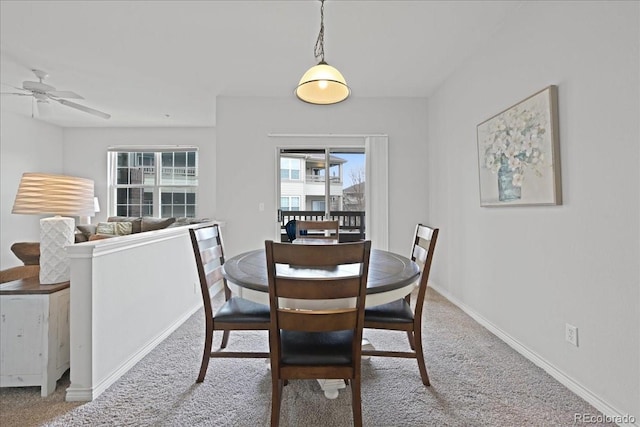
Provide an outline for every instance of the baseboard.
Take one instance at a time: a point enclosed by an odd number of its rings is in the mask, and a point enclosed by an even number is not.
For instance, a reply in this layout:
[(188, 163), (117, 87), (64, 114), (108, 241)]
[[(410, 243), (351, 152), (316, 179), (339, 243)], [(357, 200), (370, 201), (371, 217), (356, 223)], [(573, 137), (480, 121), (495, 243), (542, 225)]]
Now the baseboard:
[(89, 388), (76, 388), (70, 387), (66, 389), (65, 401), (72, 402), (76, 401), (83, 402), (92, 401), (94, 398), (93, 389)]
[(435, 284), (429, 281), (429, 286), (451, 302), (500, 339), (524, 357), (542, 369), (570, 390), (593, 406), (605, 416), (606, 420), (598, 420), (598, 422), (604, 421), (615, 422), (621, 426), (627, 426), (640, 427), (640, 420), (636, 419), (628, 414), (625, 414), (610, 405), (588, 389), (551, 364), (543, 358), (479, 314), (453, 296), (447, 291), (441, 288)]
[(153, 339), (143, 346), (113, 372), (92, 388), (73, 388), (73, 385), (66, 390), (65, 401), (91, 401), (95, 399), (127, 372), (148, 354), (158, 345), (177, 329), (197, 311), (203, 306), (201, 301), (190, 309), (173, 323)]

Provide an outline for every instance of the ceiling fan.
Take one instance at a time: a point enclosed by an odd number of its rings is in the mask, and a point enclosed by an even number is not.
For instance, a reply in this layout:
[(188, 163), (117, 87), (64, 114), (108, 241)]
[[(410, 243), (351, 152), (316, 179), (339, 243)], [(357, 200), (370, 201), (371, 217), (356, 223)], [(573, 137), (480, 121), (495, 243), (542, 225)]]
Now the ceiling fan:
[(20, 90), (25, 92), (3, 92), (3, 94), (8, 94), (22, 96), (32, 96), (37, 102), (38, 110), (41, 115), (46, 115), (49, 111), (49, 99), (68, 107), (76, 109), (104, 119), (109, 119), (111, 115), (92, 108), (87, 107), (68, 100), (69, 99), (84, 99), (83, 97), (71, 91), (57, 91), (55, 87), (44, 83), (43, 80), (48, 77), (48, 73), (43, 71), (34, 69), (33, 72), (39, 80), (38, 82), (30, 81), (23, 81), (22, 88), (14, 87), (14, 89)]

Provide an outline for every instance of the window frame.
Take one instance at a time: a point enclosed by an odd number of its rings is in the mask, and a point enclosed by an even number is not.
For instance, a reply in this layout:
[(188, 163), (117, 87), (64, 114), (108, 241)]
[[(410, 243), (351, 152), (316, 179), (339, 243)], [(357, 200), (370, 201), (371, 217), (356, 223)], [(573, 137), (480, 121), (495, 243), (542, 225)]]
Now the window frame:
[[(108, 207), (107, 212), (109, 216), (118, 216), (118, 199), (117, 194), (119, 189), (142, 189), (143, 193), (152, 192), (151, 215), (146, 215), (142, 211), (145, 205), (141, 204), (141, 210), (140, 215), (126, 215), (130, 216), (149, 216), (161, 218), (181, 216), (186, 217), (197, 217), (199, 180), (199, 161), (198, 148), (193, 146), (119, 146), (108, 148)], [(130, 183), (122, 184), (118, 182), (118, 154), (145, 153), (153, 154), (154, 164), (153, 183), (144, 182), (150, 177), (143, 172), (142, 182), (134, 184)], [(163, 169), (172, 168), (172, 175), (175, 179), (175, 170), (183, 167), (185, 180), (192, 176), (193, 183), (184, 182), (179, 184), (163, 182)], [(186, 153), (184, 166), (176, 166), (175, 153)], [(185, 194), (185, 202), (176, 205), (173, 201), (175, 192)], [(173, 153), (171, 166), (163, 166), (163, 155)], [(163, 204), (162, 194), (171, 194), (172, 201), (170, 205)], [(174, 215), (175, 206), (184, 206), (184, 215)], [(195, 194), (194, 204), (187, 204), (188, 193)], [(189, 166), (189, 153), (194, 153), (195, 166)], [(171, 209), (171, 216), (162, 215), (167, 206)], [(188, 212), (189, 206), (193, 206), (192, 212)], [(129, 164), (127, 168), (136, 167)], [(126, 206), (134, 206), (128, 202)]]
[[(281, 196), (281, 201), (280, 203), (282, 212), (283, 211), (293, 211), (291, 201), (295, 199), (297, 199), (298, 205), (296, 210), (300, 210), (301, 208), (300, 204), (301, 202), (301, 196), (297, 195), (292, 195), (288, 196)], [(288, 204), (288, 208), (286, 209), (282, 209), (282, 199), (288, 199), (289, 203)]]
[[(290, 181), (303, 181), (303, 170), (302, 159), (295, 157), (280, 157), (280, 176), (281, 180)], [(292, 178), (293, 171), (298, 171), (298, 178)], [(296, 161), (298, 168), (296, 169), (290, 166)], [(282, 165), (283, 161), (286, 161), (288, 168), (283, 168)], [(283, 177), (282, 172), (287, 170), (287, 177)]]

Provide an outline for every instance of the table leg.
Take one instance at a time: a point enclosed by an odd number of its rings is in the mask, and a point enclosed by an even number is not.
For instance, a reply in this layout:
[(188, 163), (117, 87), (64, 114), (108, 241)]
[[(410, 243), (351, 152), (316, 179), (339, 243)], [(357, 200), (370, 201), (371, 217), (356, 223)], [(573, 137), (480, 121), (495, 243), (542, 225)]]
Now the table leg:
[[(375, 348), (368, 338), (363, 338), (362, 341), (362, 350), (367, 350), (372, 351), (370, 350), (375, 350)], [(370, 356), (361, 356), (362, 360), (369, 360), (370, 358)]]
[[(346, 387), (344, 380), (340, 379), (317, 379), (317, 380), (327, 399), (336, 399), (339, 395), (339, 389), (342, 389)], [(267, 370), (270, 370), (270, 361), (271, 360), (267, 359)]]
[(339, 394), (338, 390), (346, 387), (345, 383), (343, 379), (317, 379), (317, 380), (327, 399), (336, 399)]
[[(339, 394), (339, 390), (346, 387), (344, 380), (340, 379), (319, 379), (317, 380), (327, 399), (336, 399)], [(367, 338), (363, 338), (362, 343), (362, 348), (368, 350), (375, 350), (374, 346), (371, 343)], [(363, 356), (363, 359), (366, 360), (371, 358), (367, 356)]]

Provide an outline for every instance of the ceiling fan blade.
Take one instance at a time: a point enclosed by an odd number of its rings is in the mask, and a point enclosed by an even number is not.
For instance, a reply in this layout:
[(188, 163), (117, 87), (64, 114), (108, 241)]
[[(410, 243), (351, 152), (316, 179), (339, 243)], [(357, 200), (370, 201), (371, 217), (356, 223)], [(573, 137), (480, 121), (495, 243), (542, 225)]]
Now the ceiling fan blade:
[(78, 99), (83, 99), (85, 98), (71, 91), (50, 91), (46, 93), (53, 97), (57, 98)]
[(1, 82), (0, 83), (3, 87), (4, 86), (8, 87), (12, 89), (20, 90), (21, 91), (25, 91), (25, 92), (27, 91), (23, 88)]
[(28, 93), (9, 92), (1, 92), (2, 95), (10, 95), (27, 96), (32, 96), (32, 94)]
[(96, 116), (105, 119), (109, 119), (112, 115), (90, 108), (64, 99), (50, 98), (61, 104)]

